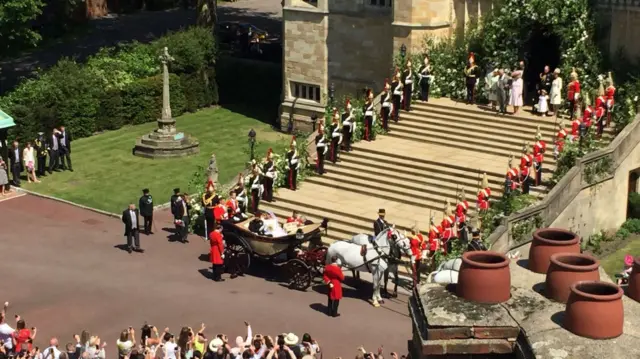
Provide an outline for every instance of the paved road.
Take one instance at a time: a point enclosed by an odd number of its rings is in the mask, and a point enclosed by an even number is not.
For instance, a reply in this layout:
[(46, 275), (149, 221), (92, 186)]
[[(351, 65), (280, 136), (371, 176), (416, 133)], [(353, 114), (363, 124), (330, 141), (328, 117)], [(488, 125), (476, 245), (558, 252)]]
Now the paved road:
[[(70, 39), (34, 50), (16, 58), (0, 61), (0, 95), (16, 86), (22, 78), (31, 76), (33, 72), (39, 68), (48, 68), (64, 57), (75, 58), (79, 61), (83, 61), (88, 57), (96, 53), (101, 48), (135, 40), (141, 42), (149, 42), (171, 31), (175, 31), (194, 24), (196, 19), (196, 13), (194, 9), (188, 10), (177, 9), (168, 11), (148, 12), (120, 15), (94, 20), (90, 22), (87, 30)], [(231, 3), (219, 3), (218, 13), (219, 21), (243, 21), (250, 22), (272, 34), (280, 34), (282, 29), (281, 24), (282, 10), (280, 0), (242, 0)]]
[(139, 328), (144, 321), (160, 327), (169, 326), (175, 334), (181, 325), (198, 326), (201, 321), (206, 322), (208, 334), (225, 333), (231, 338), (244, 333), (243, 320), (251, 322), (254, 332), (274, 335), (282, 332), (311, 333), (323, 346), (326, 358), (354, 356), (357, 345), (364, 345), (371, 350), (383, 343), (387, 351), (405, 352), (411, 329), (407, 315), (406, 296), (387, 302), (383, 308), (374, 308), (361, 298), (370, 296), (368, 286), (359, 292), (350, 287), (345, 289), (346, 298), (340, 304), (341, 318), (329, 318), (322, 312), (326, 298), (321, 285), (306, 292), (291, 291), (276, 282), (266, 280), (271, 274), (267, 267), (258, 267), (256, 274), (216, 284), (206, 277), (208, 263), (202, 260), (209, 247), (197, 237), (188, 244), (169, 242), (167, 237), (171, 234), (161, 229), (171, 224), (166, 212), (157, 213), (156, 235), (141, 238), (146, 254), (130, 254), (116, 247), (124, 241), (120, 220), (57, 202), (28, 195), (0, 202), (0, 270), (3, 288), (1, 301), (11, 301), (10, 316), (20, 313), (29, 325), (38, 326), (39, 334), (37, 342), (41, 347), (55, 332), (64, 344), (72, 335), (86, 329), (108, 340), (112, 352), (119, 331), (130, 325)]

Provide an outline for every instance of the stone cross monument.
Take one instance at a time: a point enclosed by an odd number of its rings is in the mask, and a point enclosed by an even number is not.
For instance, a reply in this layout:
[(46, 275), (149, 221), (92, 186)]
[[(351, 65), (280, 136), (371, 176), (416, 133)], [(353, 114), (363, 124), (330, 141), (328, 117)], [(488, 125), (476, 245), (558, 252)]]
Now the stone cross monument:
[(172, 116), (170, 102), (170, 81), (168, 64), (175, 59), (171, 56), (166, 46), (159, 58), (162, 64), (163, 91), (162, 94), (162, 109), (160, 118), (157, 120), (158, 128), (154, 131), (139, 138), (133, 151), (133, 155), (150, 158), (163, 158), (178, 157), (199, 153), (199, 144), (196, 139), (183, 133), (176, 132), (176, 121)]

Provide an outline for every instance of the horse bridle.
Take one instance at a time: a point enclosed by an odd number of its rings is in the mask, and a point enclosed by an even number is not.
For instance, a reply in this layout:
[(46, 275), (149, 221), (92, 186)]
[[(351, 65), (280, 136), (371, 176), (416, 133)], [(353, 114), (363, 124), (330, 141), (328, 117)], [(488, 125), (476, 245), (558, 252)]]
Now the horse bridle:
[(380, 251), (380, 247), (375, 240), (372, 243), (373, 248), (376, 252), (377, 256), (372, 259), (367, 261), (366, 256), (366, 250), (362, 255), (364, 260), (364, 264), (369, 272), (372, 272), (368, 264), (379, 259), (383, 259), (390, 263), (390, 259), (396, 262), (396, 258), (391, 257), (391, 250), (393, 246), (398, 246), (397, 241), (397, 235), (393, 234), (393, 230), (387, 227), (387, 238), (389, 242), (389, 246), (390, 250), (388, 254)]

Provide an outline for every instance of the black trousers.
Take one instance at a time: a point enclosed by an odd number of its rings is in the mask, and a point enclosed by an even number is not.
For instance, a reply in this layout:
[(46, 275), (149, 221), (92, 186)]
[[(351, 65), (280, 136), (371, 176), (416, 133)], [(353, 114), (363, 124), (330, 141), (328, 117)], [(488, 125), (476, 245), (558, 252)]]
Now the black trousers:
[(399, 119), (399, 114), (401, 103), (401, 95), (394, 95), (392, 96), (393, 100), (393, 119), (396, 123)]
[(569, 100), (568, 102), (569, 106), (570, 120), (573, 120), (574, 118), (576, 108), (576, 104), (575, 100)]
[(417, 259), (416, 259), (413, 264), (414, 277), (414, 281), (416, 285), (420, 282), (420, 275), (422, 267), (422, 261)]
[(176, 234), (178, 238), (179, 241), (183, 242), (187, 242), (188, 238), (189, 226), (190, 220), (189, 216), (185, 216), (183, 217), (178, 219), (182, 220), (183, 224), (182, 226), (176, 226)]
[(597, 128), (596, 132), (597, 136), (601, 136), (603, 133), (604, 127), (604, 123), (605, 121), (604, 116), (597, 120)]
[(37, 170), (36, 172), (38, 176), (42, 176), (45, 175), (46, 167), (46, 156), (38, 156), (37, 159)]
[(384, 281), (383, 292), (387, 293), (387, 285), (389, 280), (390, 272), (394, 277), (393, 281), (394, 287), (393, 293), (397, 293), (398, 284), (399, 282), (398, 271), (398, 267), (396, 264), (392, 264), (385, 270), (384, 275)]
[(369, 141), (373, 140), (373, 117), (371, 116), (365, 116), (364, 119), (365, 132), (364, 133), (364, 140)]
[(525, 177), (527, 178), (521, 179), (522, 191), (523, 194), (529, 194), (530, 186), (530, 178), (529, 176)]
[(57, 150), (51, 150), (49, 153), (49, 163), (48, 170), (50, 174), (54, 171), (58, 170), (59, 164), (59, 154)]
[(382, 107), (381, 111), (382, 123), (382, 128), (386, 131), (388, 131), (388, 125), (390, 113), (390, 107)]
[(411, 102), (412, 98), (413, 86), (412, 84), (405, 84), (403, 88), (404, 97), (403, 104), (403, 108), (406, 112), (411, 110)]
[(332, 300), (328, 295), (327, 315), (334, 317), (338, 316), (338, 309), (340, 300)]
[(541, 183), (542, 169), (542, 164), (535, 166), (536, 173), (535, 182), (535, 186), (540, 186), (542, 182)]
[(294, 192), (297, 188), (297, 169), (293, 168), (291, 168), (289, 169), (288, 180), (288, 185), (290, 190), (294, 190)]
[(259, 189), (252, 189), (251, 192), (252, 199), (251, 204), (251, 213), (255, 214), (258, 211), (260, 199), (259, 193)]
[(458, 237), (460, 241), (466, 245), (468, 242), (468, 230), (467, 226), (465, 222), (460, 222), (458, 226)]
[(16, 163), (11, 166), (11, 171), (14, 185), (19, 186), (21, 181), (20, 182), (21, 168), (22, 170), (21, 165), (20, 163)]
[(472, 104), (474, 103), (474, 97), (475, 81), (471, 83), (468, 80), (466, 83), (466, 99), (467, 103)]
[(149, 215), (143, 215), (144, 221), (144, 230), (147, 235), (151, 233), (152, 231), (153, 218), (153, 214)]
[(64, 148), (59, 151), (60, 163), (63, 170), (67, 169), (72, 170), (72, 165), (70, 157), (70, 152), (66, 149)]
[(317, 152), (317, 157), (316, 170), (318, 174), (323, 174), (324, 172), (324, 162), (325, 158), (324, 147), (318, 147), (316, 148)]
[(215, 228), (215, 221), (213, 213), (213, 208), (205, 208), (204, 216), (205, 218), (206, 230), (208, 233), (205, 233), (207, 239), (208, 239), (209, 233), (212, 232)]
[(130, 230), (127, 235), (127, 244), (128, 248), (134, 248), (139, 249), (140, 247), (139, 230), (136, 228)]
[(273, 200), (273, 186), (274, 182), (272, 178), (265, 176), (264, 179), (264, 184), (263, 182), (264, 188), (262, 198), (264, 200), (268, 202), (272, 202)]
[(420, 83), (420, 99), (423, 101), (428, 102), (429, 99), (430, 85), (429, 81), (427, 79), (423, 78)]
[(344, 150), (348, 152), (349, 151), (351, 151), (351, 147), (352, 137), (351, 127), (346, 127), (345, 125), (343, 133), (343, 141), (342, 145)]
[(339, 137), (334, 137), (331, 142), (330, 155), (330, 159), (334, 164), (337, 162), (339, 155)]
[(212, 276), (214, 281), (220, 281), (224, 270), (224, 265), (217, 264), (213, 264), (212, 267)]

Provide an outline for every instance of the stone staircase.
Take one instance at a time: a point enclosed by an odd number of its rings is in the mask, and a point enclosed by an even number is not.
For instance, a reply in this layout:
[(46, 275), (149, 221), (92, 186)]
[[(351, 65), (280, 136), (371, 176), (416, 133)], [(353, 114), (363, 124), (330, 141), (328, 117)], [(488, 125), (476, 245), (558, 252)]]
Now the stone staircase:
[[(327, 162), (325, 175), (308, 178), (296, 192), (280, 188), (274, 203), (261, 202), (261, 208), (273, 212), (284, 220), (295, 209), (314, 222), (326, 217), (330, 220), (328, 232), (324, 238), (327, 243), (347, 239), (357, 233), (371, 233), (378, 208), (386, 209), (388, 220), (399, 228), (407, 230), (417, 223), (425, 234), (429, 227), (429, 218), (432, 214), (437, 221), (441, 221), (443, 205), (447, 199), (455, 206), (457, 193), (464, 187), (473, 215), (477, 193), (483, 173), (487, 173), (493, 197), (501, 196), (509, 155), (514, 154), (514, 165), (518, 166), (523, 142), (534, 143), (536, 130), (539, 125), (548, 148), (542, 180), (550, 177), (555, 165), (552, 154), (555, 118), (549, 117), (537, 117), (524, 113), (519, 116), (497, 116), (478, 107), (459, 104), (447, 99), (435, 99), (428, 103), (415, 103), (411, 112), (403, 112), (399, 123), (391, 123), (388, 135), (378, 137), (374, 142), (361, 142), (353, 145), (353, 152), (341, 154), (341, 160), (335, 165)], [(531, 188), (531, 193), (542, 198), (547, 192), (545, 186)]]

